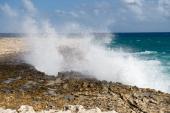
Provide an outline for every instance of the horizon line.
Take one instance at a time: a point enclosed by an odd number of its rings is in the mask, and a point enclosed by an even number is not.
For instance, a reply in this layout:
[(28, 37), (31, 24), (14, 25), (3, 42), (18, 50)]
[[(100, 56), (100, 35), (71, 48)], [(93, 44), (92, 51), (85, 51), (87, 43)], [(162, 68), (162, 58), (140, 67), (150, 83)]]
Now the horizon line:
[[(90, 32), (88, 33), (100, 34), (113, 34), (126, 33), (170, 33), (170, 31), (166, 32), (168, 31), (162, 32), (164, 31), (158, 32), (152, 31), (154, 32)], [(0, 32), (0, 34), (29, 34), (29, 33), (25, 33), (11, 32)], [(86, 33), (88, 32), (73, 32), (67, 33), (61, 32), (57, 34), (81, 34)], [(46, 34), (44, 33), (30, 33), (32, 34)], [(50, 34), (50, 33), (49, 32), (49, 34)]]

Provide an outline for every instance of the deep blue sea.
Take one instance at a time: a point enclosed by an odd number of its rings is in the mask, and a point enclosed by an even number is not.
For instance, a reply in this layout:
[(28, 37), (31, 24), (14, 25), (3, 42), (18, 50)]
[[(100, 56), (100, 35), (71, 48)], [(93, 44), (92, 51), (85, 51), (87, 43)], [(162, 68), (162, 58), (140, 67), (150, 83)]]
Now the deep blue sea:
[(148, 60), (157, 60), (161, 62), (163, 67), (166, 68), (167, 71), (170, 72), (170, 33), (119, 33), (115, 34), (112, 41), (110, 46), (114, 48), (120, 48), (124, 49), (129, 52), (133, 54), (135, 56)]

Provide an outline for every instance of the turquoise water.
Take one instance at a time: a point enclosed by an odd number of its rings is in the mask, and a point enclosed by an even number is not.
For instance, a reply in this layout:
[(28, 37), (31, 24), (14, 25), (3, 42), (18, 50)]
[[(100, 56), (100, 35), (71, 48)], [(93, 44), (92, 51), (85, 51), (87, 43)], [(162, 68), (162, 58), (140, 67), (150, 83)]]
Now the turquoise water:
[[(30, 54), (24, 58), (25, 62), (30, 64), (34, 66), (38, 70), (50, 75), (57, 75), (57, 72), (74, 70), (82, 73), (92, 75), (100, 80), (104, 80), (123, 83), (124, 84), (133, 85), (144, 88), (151, 88), (167, 92), (170, 92), (170, 33), (119, 33), (111, 35), (99, 33), (94, 35), (87, 35), (87, 38), (83, 38), (78, 34), (70, 34), (66, 39), (59, 41), (57, 39), (61, 37), (51, 38), (54, 40), (33, 40), (27, 41), (33, 45)], [(65, 50), (69, 49), (70, 50), (63, 53), (59, 51), (61, 48)], [(79, 37), (78, 40), (74, 37), (74, 35)], [(73, 37), (74, 41), (69, 39)], [(110, 41), (110, 36), (113, 38)], [(83, 40), (79, 40), (80, 37)], [(65, 35), (64, 33), (60, 35)], [(93, 37), (96, 36), (96, 38)]]
[[(163, 67), (169, 72), (170, 72), (170, 33), (124, 33), (120, 34), (115, 34), (115, 35), (112, 41), (110, 46), (113, 48), (120, 48), (124, 49), (129, 52), (133, 54), (135, 56), (139, 57), (143, 59), (150, 60), (157, 60), (161, 62)], [(169, 74), (170, 76), (170, 73)]]

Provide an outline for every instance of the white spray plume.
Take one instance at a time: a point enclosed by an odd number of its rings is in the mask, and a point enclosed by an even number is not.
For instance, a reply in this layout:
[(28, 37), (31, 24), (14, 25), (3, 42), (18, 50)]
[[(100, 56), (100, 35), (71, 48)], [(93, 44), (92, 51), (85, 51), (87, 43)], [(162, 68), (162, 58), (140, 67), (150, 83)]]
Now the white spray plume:
[(148, 61), (140, 59), (135, 57), (131, 54), (127, 52), (116, 50), (111, 50), (105, 47), (104, 38), (107, 42), (109, 37), (105, 37), (101, 39), (96, 38), (94, 35), (85, 33), (86, 34), (80, 34), (75, 36), (71, 36), (62, 34), (58, 34), (54, 32), (55, 30), (48, 25), (44, 25), (42, 28), (44, 33), (48, 31), (49, 34), (40, 35), (35, 37), (35, 35), (28, 40), (31, 45), (31, 49), (30, 54), (27, 55), (25, 61), (33, 65), (38, 70), (50, 75), (57, 75), (58, 72), (65, 71), (71, 71), (71, 70), (80, 72), (86, 75), (94, 75), (97, 79), (111, 81), (124, 83), (125, 84), (136, 85), (140, 87), (148, 87), (158, 89), (165, 91), (168, 91), (169, 80), (163, 75), (165, 75), (161, 69), (161, 64), (159, 61), (153, 60)]
[(30, 16), (26, 16), (23, 23), (23, 29), (27, 34), (27, 42), (30, 46), (30, 52), (23, 58), (26, 62), (32, 65), (38, 70), (50, 75), (57, 75), (58, 72), (65, 71), (71, 71), (71, 70), (80, 72), (86, 75), (92, 75), (100, 80), (104, 80), (124, 83), (125, 84), (135, 85), (141, 87), (146, 87), (158, 89), (164, 91), (168, 92), (168, 86), (170, 85), (169, 80), (161, 68), (161, 63), (156, 60), (143, 60), (139, 58), (135, 57), (130, 53), (126, 52), (122, 50), (121, 51), (116, 49), (110, 49), (106, 47), (106, 43), (109, 43), (112, 37), (108, 36), (99, 38), (92, 34), (93, 30), (91, 29), (82, 27), (78, 24), (70, 24), (66, 25), (61, 29), (66, 33), (73, 33), (77, 32), (81, 34), (72, 35), (64, 34), (59, 34), (54, 27), (53, 28), (49, 21), (43, 21), (42, 19), (38, 20), (34, 19), (32, 15)]

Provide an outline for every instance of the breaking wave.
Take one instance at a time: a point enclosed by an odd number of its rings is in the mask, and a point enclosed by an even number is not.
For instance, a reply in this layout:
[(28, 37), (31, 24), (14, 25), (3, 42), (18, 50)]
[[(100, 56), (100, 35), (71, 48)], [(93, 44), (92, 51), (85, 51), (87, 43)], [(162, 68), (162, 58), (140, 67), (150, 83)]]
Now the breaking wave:
[[(157, 89), (168, 92), (169, 90), (168, 88), (170, 84), (168, 76), (165, 69), (162, 66), (161, 62), (158, 60), (149, 60), (143, 59), (137, 56), (135, 56), (131, 53), (126, 51), (125, 52), (126, 48), (118, 49), (114, 48), (110, 48), (106, 45), (112, 40), (113, 36), (97, 36), (93, 34), (97, 28), (91, 29), (93, 28), (83, 26), (79, 24), (71, 23), (66, 24), (61, 27), (56, 29), (52, 26), (48, 20), (44, 20), (35, 16), (38, 12), (31, 1), (27, 1), (34, 9), (33, 11), (26, 7), (27, 15), (23, 16), (23, 21), (21, 21), (22, 24), (21, 31), (28, 34), (25, 37), (30, 51), (24, 58), (25, 62), (30, 64), (34, 66), (38, 70), (50, 75), (57, 75), (58, 72), (63, 71), (71, 71), (71, 70), (80, 72), (84, 74), (91, 75), (95, 77), (100, 80), (104, 80), (124, 83), (125, 84), (135, 85), (139, 87), (145, 87)], [(150, 54), (151, 52), (146, 51), (140, 54)], [(58, 29), (64, 34), (58, 33)], [(74, 33), (71, 35), (67, 34), (69, 33)], [(77, 32), (79, 34), (73, 34)], [(102, 29), (107, 29), (106, 27)], [(101, 22), (104, 23), (104, 21)]]

